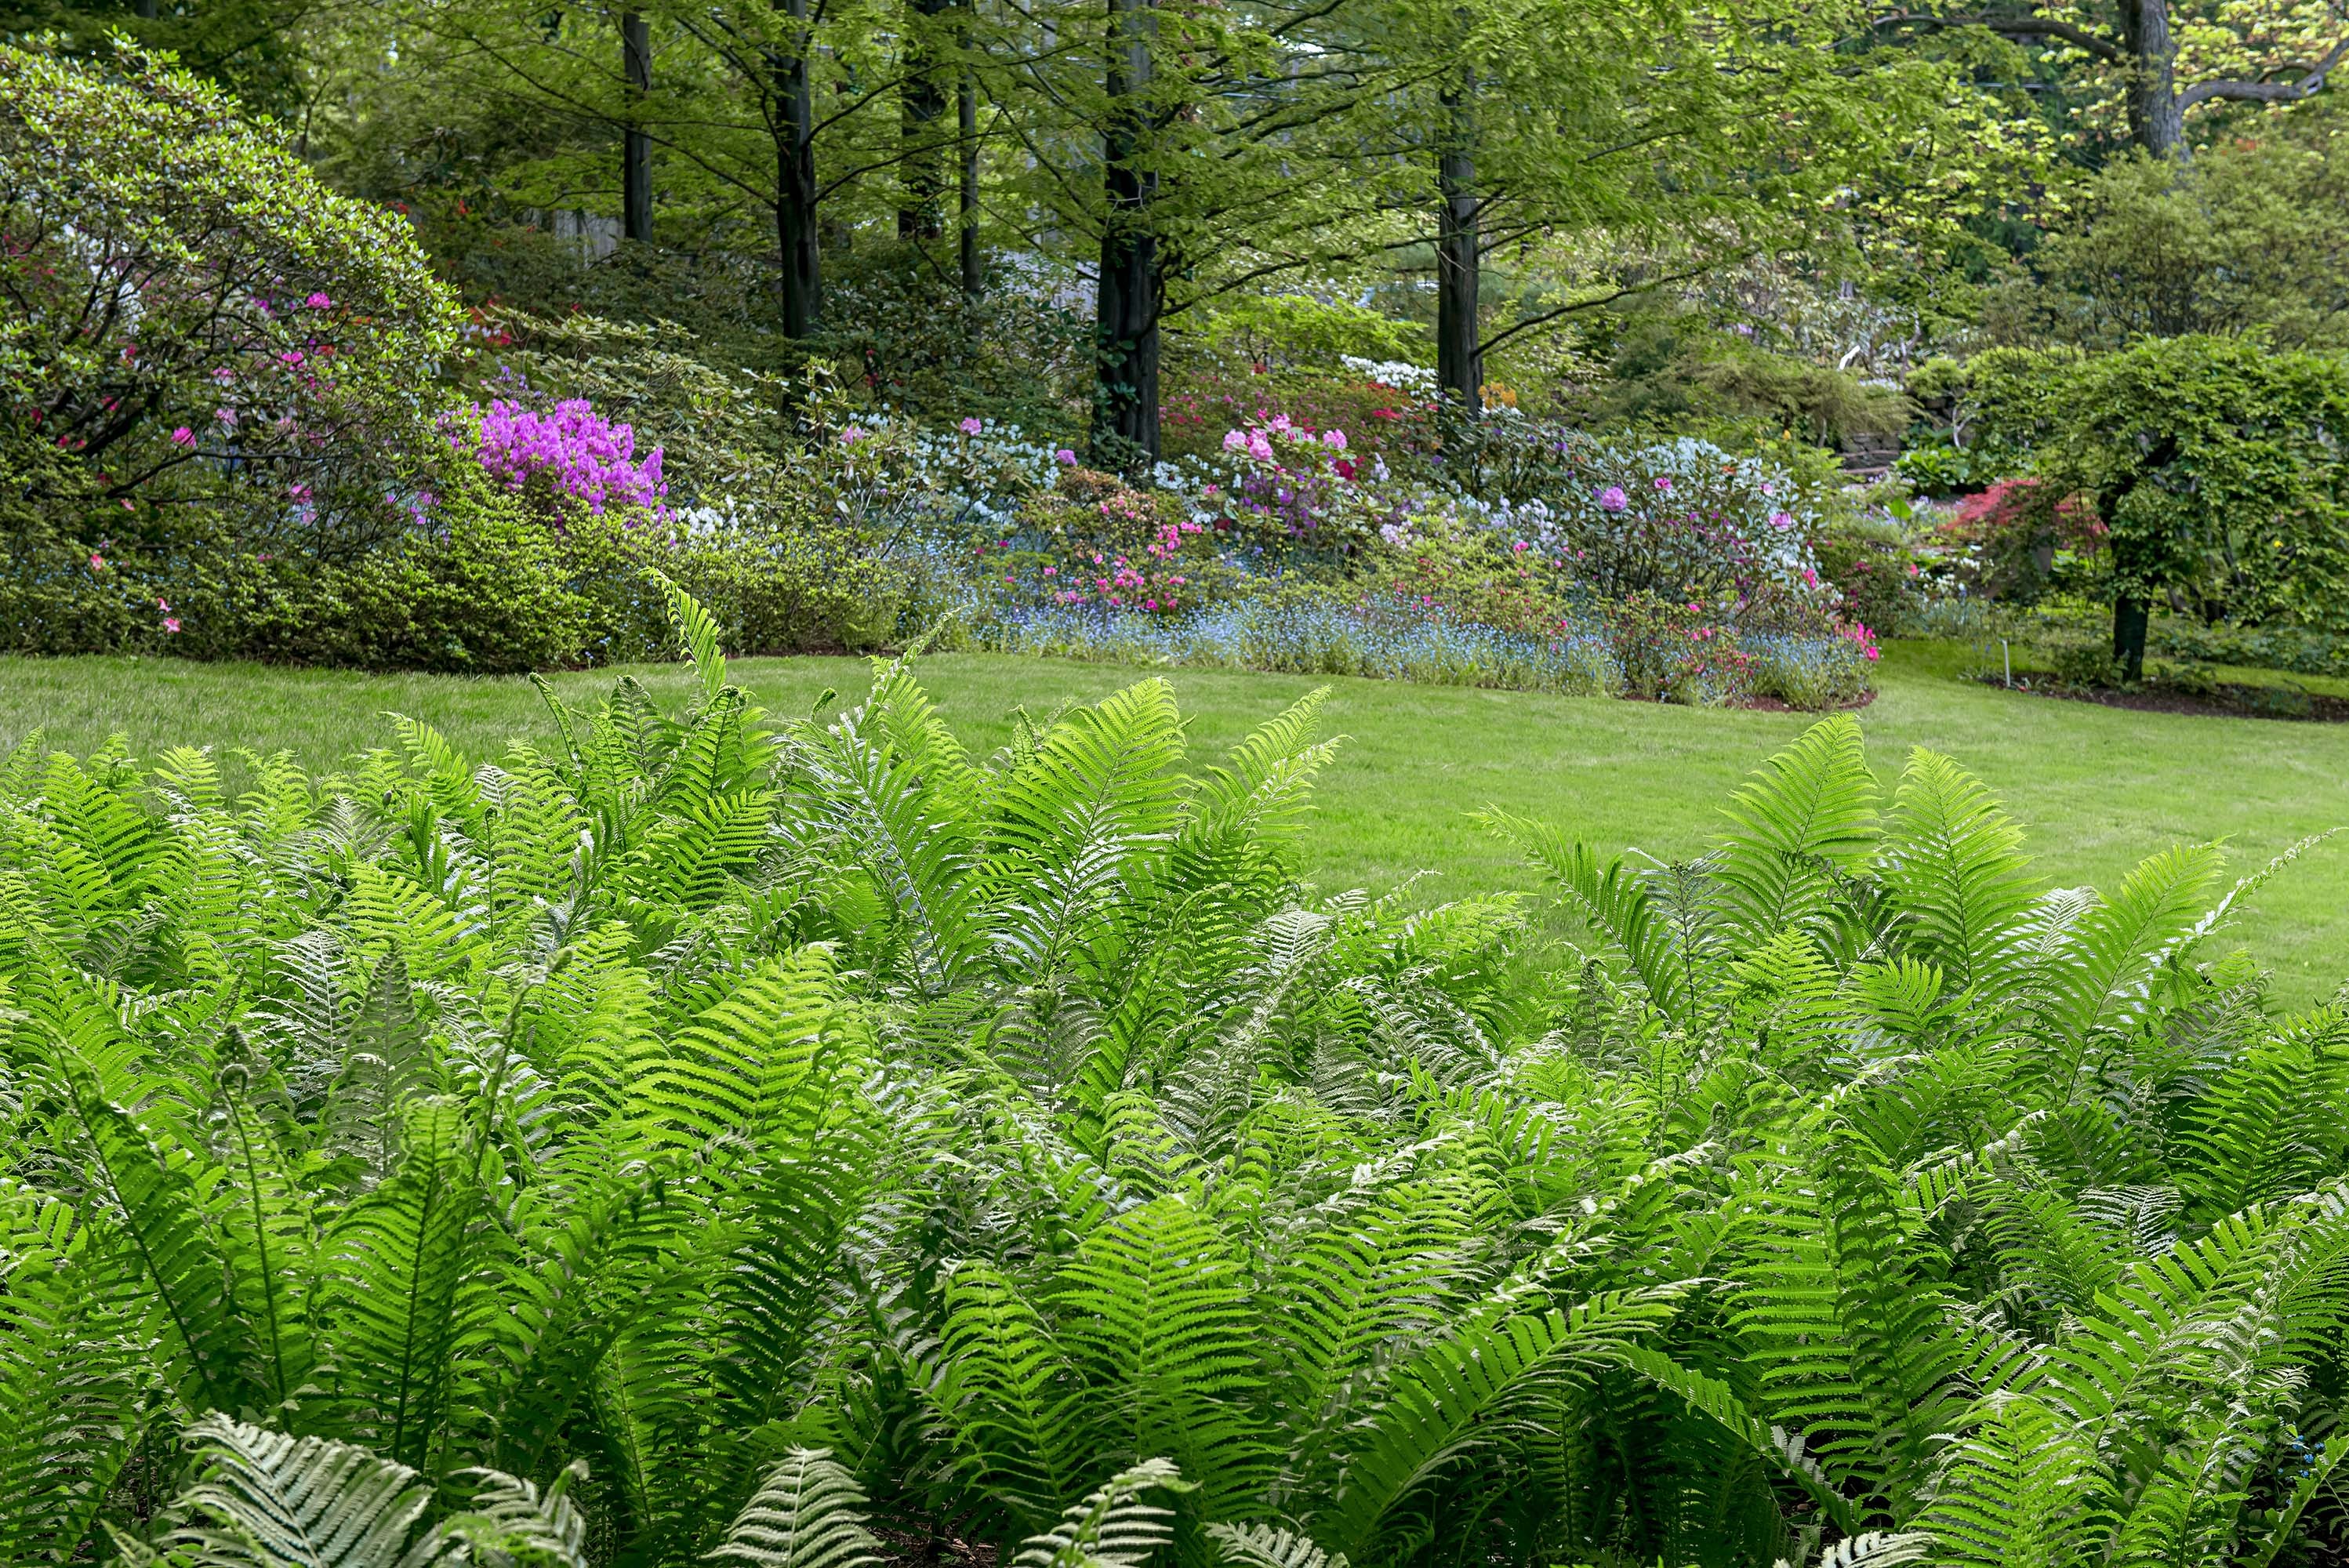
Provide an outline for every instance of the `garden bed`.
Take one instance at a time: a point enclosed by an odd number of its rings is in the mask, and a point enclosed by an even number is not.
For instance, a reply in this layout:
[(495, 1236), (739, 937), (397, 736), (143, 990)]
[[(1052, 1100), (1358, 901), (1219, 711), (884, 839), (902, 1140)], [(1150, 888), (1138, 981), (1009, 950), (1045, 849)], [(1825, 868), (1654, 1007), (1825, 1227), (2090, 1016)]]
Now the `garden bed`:
[[(2227, 683), (2207, 690), (2188, 690), (2158, 682), (2124, 688), (2016, 683), (2010, 688), (2040, 696), (2090, 703), (2128, 710), (2202, 717), (2269, 719), (2292, 722), (2349, 723), (2349, 698), (2309, 692), (2299, 686)], [(1995, 678), (1985, 684), (2001, 685)]]

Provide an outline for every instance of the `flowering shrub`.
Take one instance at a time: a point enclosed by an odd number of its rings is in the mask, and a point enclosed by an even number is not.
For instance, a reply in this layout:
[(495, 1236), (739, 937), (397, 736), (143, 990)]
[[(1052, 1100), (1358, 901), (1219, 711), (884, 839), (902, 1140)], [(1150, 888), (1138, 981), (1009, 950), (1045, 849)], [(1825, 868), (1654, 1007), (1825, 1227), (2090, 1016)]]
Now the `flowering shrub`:
[(1221, 451), (1225, 433), (1285, 417), (1299, 426), (1315, 430), (1343, 429), (1357, 457), (1395, 453), (1426, 440), (1434, 409), (1430, 390), (1381, 378), (1381, 372), (1399, 377), (1413, 377), (1413, 366), (1350, 359), (1347, 363), (1357, 374), (1347, 377), (1297, 373), (1205, 377), (1168, 394), (1161, 405), (1163, 444), (1168, 458), (1211, 457)]
[(0, 189), (8, 203), (0, 273), (0, 435), (62, 455), (47, 467), (0, 455), (0, 467), (32, 478), (31, 494), (58, 528), (101, 527), (159, 542), (193, 510), (233, 508), (246, 531), (282, 535), (287, 546), (347, 554), (409, 527), (413, 496), (446, 458), (415, 392), (419, 369), (453, 348), (458, 314), (408, 227), (394, 214), (329, 190), (272, 129), (243, 119), (225, 94), (160, 58), (130, 50), (94, 64), (0, 46)]
[(2030, 602), (2050, 586), (2055, 576), (2059, 551), (2087, 557), (2099, 551), (2108, 531), (2084, 499), (2064, 495), (2042, 478), (2001, 478), (1980, 493), (1960, 500), (1940, 529), (1941, 535), (1954, 545), (1972, 550), (1982, 588), (2002, 598)]
[(1340, 547), (1347, 542), (1349, 514), (1362, 497), (1356, 486), (1359, 464), (1349, 453), (1350, 438), (1341, 428), (1318, 431), (1281, 413), (1225, 432), (1220, 446), (1231, 467), (1230, 479), (1216, 493), (1216, 528), (1249, 539), (1289, 539)]
[(1027, 597), (1059, 604), (1093, 603), (1155, 614), (1172, 614), (1209, 599), (1234, 576), (1229, 566), (1215, 559), (1210, 531), (1167, 493), (1135, 490), (1112, 476), (1079, 468), (1067, 468), (1052, 490), (1029, 498), (1006, 537), (981, 531), (964, 549), (988, 584), (1009, 591), (998, 597)]
[(519, 492), (542, 475), (555, 494), (584, 501), (591, 514), (601, 516), (608, 503), (641, 508), (666, 518), (667, 488), (661, 474), (662, 449), (656, 445), (641, 461), (635, 457), (635, 433), (630, 424), (612, 422), (595, 413), (587, 398), (557, 401), (551, 412), (543, 414), (509, 399), (493, 400), (485, 410), (475, 408), (476, 426), (451, 434), (451, 443), (462, 449), (469, 440), (484, 470), (509, 489)]
[(1601, 617), (1628, 695), (1646, 699), (1703, 705), (1738, 701), (1753, 696), (1752, 656), (1743, 649), (1736, 628), (1724, 624), (1713, 607), (1699, 602), (1682, 602), (1642, 592), (1605, 605)]
[(1905, 627), (1923, 614), (1933, 597), (1947, 591), (1962, 553), (1950, 542), (1926, 531), (1920, 538), (1902, 519), (1876, 509), (1853, 510), (1819, 531), (1813, 541), (1820, 575), (1837, 591), (1837, 613), (1880, 626)]
[(1608, 602), (1648, 593), (1672, 602), (1728, 603), (1740, 619), (1804, 619), (1831, 600), (1807, 542), (1816, 519), (1784, 472), (1756, 459), (1735, 458), (1705, 442), (1686, 439), (1641, 447), (1576, 443), (1570, 480), (1538, 507), (1520, 508), (1512, 521), (1547, 554), (1569, 566), (1592, 596)]

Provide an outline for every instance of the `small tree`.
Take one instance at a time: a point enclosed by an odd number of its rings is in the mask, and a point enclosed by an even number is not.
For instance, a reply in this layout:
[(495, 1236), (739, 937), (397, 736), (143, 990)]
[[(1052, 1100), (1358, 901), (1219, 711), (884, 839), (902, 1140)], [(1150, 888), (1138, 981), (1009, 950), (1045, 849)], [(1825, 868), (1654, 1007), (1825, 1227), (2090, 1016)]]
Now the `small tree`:
[(2349, 436), (2349, 366), (2313, 354), (2276, 354), (2256, 340), (2189, 336), (2145, 341), (2127, 352), (2085, 360), (2064, 374), (2060, 426), (2038, 455), (2039, 467), (2063, 489), (2090, 500), (2106, 529), (2114, 608), (2113, 652), (2128, 680), (2141, 677), (2149, 609), (2158, 598), (2176, 598), (2206, 614), (2309, 615), (2349, 581), (2349, 534), (2340, 460)]
[(456, 346), (456, 308), (402, 220), (326, 188), (269, 128), (243, 119), (230, 97), (157, 57), (122, 46), (110, 72), (52, 55), (0, 46), (0, 431), (62, 456), (38, 481), (58, 500), (73, 491), (112, 507), (235, 490), (311, 542), (357, 541), (399, 521), (420, 503), (419, 477), (445, 449), (418, 384)]

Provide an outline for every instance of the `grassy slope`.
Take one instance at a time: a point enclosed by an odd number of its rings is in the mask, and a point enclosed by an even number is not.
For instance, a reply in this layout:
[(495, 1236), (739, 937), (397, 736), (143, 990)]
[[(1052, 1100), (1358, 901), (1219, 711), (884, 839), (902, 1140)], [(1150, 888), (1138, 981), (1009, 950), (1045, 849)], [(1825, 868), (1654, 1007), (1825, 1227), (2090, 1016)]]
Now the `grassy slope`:
[[(1336, 681), (1329, 723), (1351, 739), (1319, 792), (1320, 822), (1309, 837), (1310, 872), (1326, 887), (1386, 888), (1421, 870), (1429, 899), (1530, 883), (1521, 868), (1465, 816), (1486, 803), (1559, 822), (1600, 843), (1676, 854), (1698, 849), (1739, 777), (1809, 721), (1802, 716), (1725, 712), (1351, 680)], [(1976, 772), (2027, 825), (2049, 880), (2114, 886), (2134, 861), (2173, 841), (2225, 837), (2239, 870), (2250, 870), (2307, 832), (2349, 822), (2349, 727), (2147, 715), (1995, 691), (1950, 679), (1958, 649), (1911, 644), (1887, 652), (1880, 698), (1862, 715), (1872, 756), (1888, 780), (1913, 745), (1946, 751)], [(174, 742), (290, 750), (316, 769), (385, 738), (377, 714), (390, 708), (429, 720), (478, 756), (513, 735), (543, 738), (552, 732), (535, 696), (523, 681), (384, 676), (121, 659), (0, 660), (0, 745), (42, 725), (53, 744), (86, 752), (119, 729), (143, 757)], [(2279, 995), (2296, 1006), (2322, 998), (2349, 970), (2349, 836), (2304, 860), (2261, 894), (2240, 936), (2277, 970)], [(1142, 676), (1133, 668), (988, 656), (942, 656), (927, 663), (925, 681), (965, 740), (987, 749), (1004, 739), (1015, 704), (1040, 716), (1065, 701), (1092, 699)], [(1317, 682), (1296, 676), (1170, 671), (1198, 748), (1220, 748)], [(740, 662), (735, 671), (776, 711), (801, 712), (827, 686), (861, 692), (865, 672), (856, 660)], [(556, 678), (571, 701), (589, 701), (612, 677), (598, 672)], [(638, 672), (657, 690), (681, 700), (687, 677), (667, 667)]]

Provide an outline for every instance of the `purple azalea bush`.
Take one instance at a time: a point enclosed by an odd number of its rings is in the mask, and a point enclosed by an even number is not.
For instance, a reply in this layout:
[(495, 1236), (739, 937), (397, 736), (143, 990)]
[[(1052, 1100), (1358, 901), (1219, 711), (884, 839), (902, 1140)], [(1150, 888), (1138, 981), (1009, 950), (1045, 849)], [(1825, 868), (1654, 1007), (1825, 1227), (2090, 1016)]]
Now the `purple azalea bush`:
[[(509, 399), (494, 399), (480, 415), (477, 455), (485, 471), (510, 489), (520, 490), (536, 475), (545, 474), (557, 493), (585, 501), (591, 512), (601, 515), (608, 503), (642, 507), (666, 519), (667, 487), (662, 476), (662, 449), (656, 445), (641, 460), (636, 457), (633, 427), (598, 415), (586, 398), (558, 401), (551, 412), (543, 413)], [(462, 433), (451, 437), (462, 448)]]

